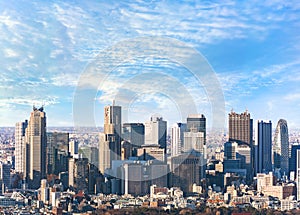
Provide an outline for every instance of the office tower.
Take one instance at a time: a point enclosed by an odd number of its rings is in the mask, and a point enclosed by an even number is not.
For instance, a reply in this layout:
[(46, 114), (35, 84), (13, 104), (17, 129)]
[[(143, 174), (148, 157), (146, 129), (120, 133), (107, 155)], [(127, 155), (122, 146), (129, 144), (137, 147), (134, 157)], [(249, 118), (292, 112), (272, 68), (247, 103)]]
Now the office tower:
[(131, 143), (132, 147), (137, 148), (142, 147), (140, 146), (144, 145), (145, 139), (145, 127), (143, 123), (124, 123), (122, 127), (123, 128), (122, 133), (122, 138), (127, 141)]
[(167, 127), (167, 122), (163, 120), (162, 116), (154, 115), (152, 117), (151, 115), (150, 121), (146, 122), (145, 125), (145, 143), (146, 145), (150, 145), (157, 144), (158, 145), (166, 151), (166, 147)]
[(113, 160), (117, 160), (118, 158), (118, 156), (116, 152), (117, 144), (115, 140), (115, 135), (111, 134), (100, 133), (99, 136), (100, 140), (99, 141), (99, 169), (102, 174), (104, 174), (105, 170), (110, 168)]
[[(11, 186), (11, 171), (12, 165), (10, 163), (6, 163), (0, 162), (0, 179), (5, 188), (10, 188)], [(2, 191), (3, 193), (3, 190)]]
[(82, 158), (87, 158), (89, 162), (90, 163), (94, 165), (98, 168), (99, 156), (99, 149), (96, 147), (88, 146), (84, 146), (80, 148), (79, 151), (80, 156), (84, 157)]
[(193, 115), (189, 115), (187, 119), (187, 132), (204, 132), (205, 134), (205, 139), (206, 137), (206, 119), (204, 115), (202, 114), (191, 114)]
[(184, 132), (184, 152), (189, 152), (193, 150), (195, 150), (203, 154), (206, 159), (206, 155), (205, 134), (204, 132)]
[[(250, 117), (250, 112), (249, 114), (247, 110), (243, 113), (239, 114), (232, 111), (229, 114), (229, 121), (228, 119), (229, 127), (229, 141), (232, 142), (237, 142), (239, 146), (239, 152), (241, 152), (242, 153), (241, 158), (241, 162), (247, 162), (241, 165), (243, 166), (246, 168), (247, 172), (247, 179), (250, 180), (252, 179), (253, 167), (253, 158), (254, 154), (252, 150), (253, 144), (253, 121)], [(248, 159), (249, 157), (248, 156), (250, 152), (250, 159)]]
[(119, 156), (120, 156), (121, 150), (120, 151), (121, 143), (121, 133), (122, 123), (121, 106), (116, 106), (115, 107), (114, 102), (112, 106), (105, 106), (104, 111), (104, 132), (105, 134), (114, 135), (115, 137), (116, 146), (115, 153)]
[(30, 117), (26, 131), (27, 155), (27, 160), (26, 171), (28, 175), (29, 183), (30, 187), (34, 189), (40, 187), (40, 180), (46, 177), (46, 148), (47, 144), (46, 127), (46, 114), (44, 111), (43, 107), (39, 108), (33, 107), (33, 111), (31, 113)]
[(239, 114), (232, 111), (229, 115), (229, 141), (233, 142), (237, 142), (239, 145), (242, 144), (246, 144), (250, 146), (252, 146), (253, 136), (252, 138), (253, 132), (253, 121), (250, 117), (250, 112), (249, 114), (246, 110), (244, 113)]
[(75, 139), (71, 139), (69, 142), (69, 150), (70, 156), (74, 157), (74, 156), (78, 154), (79, 144), (77, 140)]
[(236, 156), (238, 145), (236, 142), (226, 142), (224, 145), (224, 159), (234, 159), (234, 161), (237, 157)]
[(115, 160), (120, 159), (121, 153), (121, 106), (115, 106), (114, 104), (111, 106), (105, 106), (104, 111), (104, 132), (100, 134), (99, 151), (99, 170), (100, 170), (103, 175), (105, 170), (111, 167), (112, 161), (113, 160)]
[(296, 173), (297, 189), (297, 197), (296, 195), (298, 202), (300, 199), (300, 150), (297, 150), (296, 153), (297, 154), (296, 159), (297, 157)]
[(58, 175), (59, 172), (62, 172), (67, 171), (67, 167), (66, 169), (67, 164), (66, 160), (68, 159), (69, 145), (69, 133), (53, 132), (48, 132), (47, 135), (47, 165), (46, 163), (47, 169), (47, 174), (54, 174)]
[(189, 153), (194, 151), (198, 153), (199, 153), (201, 161), (200, 160), (201, 165), (202, 165), (200, 169), (202, 172), (200, 173), (201, 177), (205, 177), (206, 165), (207, 158), (206, 145), (206, 119), (204, 115), (202, 114), (198, 114), (194, 115), (189, 115), (187, 119), (187, 128), (185, 133), (184, 131), (184, 139), (183, 150), (185, 153)]
[(78, 190), (88, 191), (88, 179), (89, 175), (88, 168), (88, 159), (86, 158), (70, 158), (69, 161), (69, 186), (71, 186)]
[(26, 147), (25, 132), (28, 125), (28, 121), (26, 119), (25, 122), (20, 122), (16, 123), (15, 130), (15, 171), (18, 173), (22, 174), (23, 177), (25, 177), (24, 172), (25, 174), (26, 155)]
[(296, 173), (297, 157), (297, 152), (298, 148), (300, 151), (300, 144), (298, 143), (296, 143), (292, 145), (291, 148), (291, 155), (289, 161), (289, 172), (291, 172), (289, 173), (294, 172), (294, 174)]
[(171, 131), (171, 156), (175, 156), (181, 154), (182, 150), (183, 152), (184, 142), (184, 132), (185, 132), (187, 128), (187, 124), (185, 123), (176, 123), (172, 126)]
[(200, 169), (204, 166), (203, 165), (201, 157), (202, 155), (197, 152), (194, 151), (188, 154), (182, 153), (183, 154), (177, 156), (171, 157), (171, 186), (176, 187), (180, 187), (184, 193), (185, 195), (189, 194), (193, 192), (193, 185), (195, 182), (198, 186), (200, 183), (202, 178), (204, 178), (203, 171)]
[(261, 121), (257, 121), (256, 130), (255, 129), (256, 135), (254, 147), (254, 170), (255, 174), (258, 173), (268, 173), (273, 170), (272, 169), (272, 125), (271, 121), (267, 122)]
[(288, 130), (287, 121), (283, 119), (280, 119), (276, 127), (274, 139), (273, 152), (273, 156), (274, 168), (276, 169), (280, 169), (280, 172), (287, 175), (289, 172), (289, 143)]

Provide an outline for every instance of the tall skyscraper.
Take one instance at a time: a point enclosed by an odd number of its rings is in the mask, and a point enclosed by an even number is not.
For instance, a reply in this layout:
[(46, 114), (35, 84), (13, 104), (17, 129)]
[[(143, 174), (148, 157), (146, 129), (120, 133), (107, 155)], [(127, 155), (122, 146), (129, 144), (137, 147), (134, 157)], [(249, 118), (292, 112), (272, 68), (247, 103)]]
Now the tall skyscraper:
[(162, 117), (157, 115), (153, 115), (148, 122), (145, 123), (145, 144), (148, 145), (158, 144), (160, 147), (165, 149), (165, 153), (166, 152), (166, 148), (167, 122), (163, 120), (163, 118)]
[(253, 158), (254, 154), (252, 150), (253, 144), (253, 121), (250, 117), (250, 112), (249, 114), (247, 110), (243, 113), (239, 114), (232, 111), (229, 114), (229, 121), (228, 119), (229, 127), (229, 141), (232, 142), (237, 142), (239, 146), (238, 149), (238, 153), (242, 156), (240, 156), (242, 164), (242, 168), (245, 167), (247, 171), (247, 179), (250, 180), (252, 179), (253, 167)]
[(292, 172), (294, 172), (294, 174), (296, 173), (297, 165), (297, 150), (300, 150), (300, 144), (298, 143), (296, 143), (292, 145), (291, 148), (291, 155), (289, 161), (289, 170), (290, 174)]
[(171, 156), (175, 156), (181, 154), (182, 150), (183, 152), (184, 142), (184, 132), (186, 131), (187, 127), (186, 123), (176, 123), (172, 126), (171, 131)]
[(112, 160), (115, 160), (120, 159), (121, 153), (121, 130), (122, 126), (121, 121), (122, 117), (121, 116), (121, 106), (116, 106), (115, 107), (114, 102), (112, 106), (105, 106), (104, 109), (104, 132), (100, 134), (99, 153), (99, 169), (103, 175), (105, 169), (110, 168), (112, 163)]
[(46, 127), (46, 114), (44, 111), (43, 107), (39, 108), (33, 107), (33, 111), (31, 113), (30, 117), (26, 131), (27, 155), (26, 157), (27, 159), (26, 171), (28, 175), (29, 183), (30, 188), (38, 188), (40, 185), (40, 180), (46, 177), (46, 148), (47, 144)]
[(249, 114), (246, 110), (244, 113), (239, 114), (232, 111), (229, 115), (229, 141), (233, 142), (237, 142), (239, 144), (246, 144), (250, 146), (252, 146), (253, 137), (253, 121), (250, 117), (250, 112)]
[(297, 150), (296, 155), (297, 153), (297, 160), (296, 164), (297, 162), (296, 169), (296, 173), (297, 189), (297, 197), (296, 195), (298, 202), (300, 199), (300, 150)]
[(28, 125), (28, 121), (26, 119), (25, 122), (20, 122), (16, 123), (15, 130), (15, 168), (16, 172), (22, 174), (23, 177), (25, 177), (25, 173), (26, 157), (26, 147), (25, 132)]
[(47, 135), (47, 164), (46, 162), (47, 170), (47, 174), (54, 174), (58, 175), (59, 172), (62, 172), (67, 171), (67, 163), (69, 147), (69, 133), (55, 132), (48, 132)]
[(115, 153), (119, 156), (120, 156), (121, 150), (121, 135), (122, 123), (121, 106), (116, 106), (115, 107), (114, 102), (112, 106), (106, 106), (104, 109), (104, 132), (105, 134), (114, 135), (115, 137), (116, 146), (116, 150)]
[(275, 132), (273, 150), (273, 156), (274, 168), (276, 169), (280, 169), (281, 174), (285, 174), (288, 175), (289, 171), (289, 141), (288, 130), (287, 121), (281, 118), (278, 122)]
[(256, 129), (255, 131), (256, 135), (254, 147), (254, 168), (255, 174), (260, 173), (268, 173), (273, 170), (272, 169), (272, 125), (271, 121), (267, 122), (261, 121), (257, 121)]

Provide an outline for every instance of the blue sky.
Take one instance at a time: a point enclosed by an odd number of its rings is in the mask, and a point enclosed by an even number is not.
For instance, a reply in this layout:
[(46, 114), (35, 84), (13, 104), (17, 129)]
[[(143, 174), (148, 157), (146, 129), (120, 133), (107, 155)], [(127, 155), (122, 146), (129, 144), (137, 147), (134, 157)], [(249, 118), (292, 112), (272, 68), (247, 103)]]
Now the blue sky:
[[(157, 36), (173, 38), (183, 42), (195, 49), (205, 57), (217, 75), (224, 94), (226, 115), (232, 109), (239, 113), (248, 108), (254, 120), (261, 119), (273, 120), (273, 128), (280, 118), (286, 119), (290, 128), (300, 128), (300, 2), (296, 0), (292, 1), (273, 0), (267, 1), (173, 1), (168, 1), (15, 1), (0, 1), (0, 68), (1, 72), (0, 87), (0, 126), (13, 126), (17, 122), (28, 118), (33, 104), (38, 105), (45, 104), (49, 126), (58, 126), (73, 125), (73, 98), (81, 75), (90, 64), (94, 62), (100, 52), (122, 41), (140, 37)], [(124, 86), (134, 77), (141, 73), (160, 72), (174, 78), (195, 99), (197, 111), (206, 115), (209, 123), (212, 115), (211, 106), (205, 93), (205, 88), (199, 82), (194, 80), (182, 66), (170, 61), (157, 61), (149, 59), (139, 59), (119, 66), (105, 79), (105, 83), (95, 96), (95, 124), (100, 127), (103, 123), (103, 106), (111, 103), (119, 91), (127, 92)], [(149, 119), (151, 114), (159, 113), (172, 124), (183, 119), (171, 95), (144, 92), (129, 102), (128, 120), (134, 122), (143, 122)], [(136, 89), (143, 92), (143, 80), (135, 82)], [(168, 81), (170, 90), (179, 86), (168, 80), (163, 80)]]

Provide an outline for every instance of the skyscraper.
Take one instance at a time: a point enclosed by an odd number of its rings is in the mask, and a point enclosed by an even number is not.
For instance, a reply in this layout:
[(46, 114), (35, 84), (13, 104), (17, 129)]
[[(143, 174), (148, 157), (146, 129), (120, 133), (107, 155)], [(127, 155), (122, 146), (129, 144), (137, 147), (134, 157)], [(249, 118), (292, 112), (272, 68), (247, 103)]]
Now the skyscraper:
[(254, 147), (254, 168), (255, 174), (258, 173), (268, 173), (273, 170), (272, 169), (272, 125), (271, 121), (267, 122), (261, 121), (257, 121), (256, 130), (255, 129), (256, 135)]
[(297, 160), (296, 165), (297, 163), (296, 168), (296, 173), (297, 189), (297, 197), (296, 195), (298, 202), (300, 199), (300, 150), (297, 150), (296, 155), (297, 153)]
[(206, 119), (204, 115), (202, 114), (191, 114), (193, 115), (189, 115), (187, 119), (187, 132), (204, 132), (206, 138)]
[(291, 155), (289, 161), (289, 170), (290, 174), (292, 172), (294, 172), (294, 174), (296, 173), (297, 165), (297, 150), (300, 150), (300, 144), (298, 143), (293, 143), (295, 144), (291, 145)]
[(285, 174), (288, 175), (289, 171), (289, 143), (288, 130), (287, 121), (283, 119), (280, 119), (276, 127), (274, 139), (273, 152), (273, 156), (274, 168), (276, 169), (280, 169), (281, 174)]
[(69, 161), (69, 182), (69, 186), (71, 186), (78, 190), (88, 191), (88, 179), (89, 175), (88, 168), (88, 159), (86, 158), (70, 158)]
[(24, 178), (25, 177), (24, 172), (25, 174), (26, 155), (26, 147), (25, 132), (28, 125), (28, 121), (26, 119), (25, 122), (20, 122), (16, 123), (15, 130), (15, 168), (16, 172), (22, 174)]
[[(249, 114), (247, 110), (243, 113), (239, 114), (232, 111), (229, 114), (229, 121), (228, 119), (229, 127), (229, 141), (232, 142), (237, 142), (239, 146), (238, 149), (238, 153), (242, 156), (240, 156), (242, 164), (242, 168), (243, 166), (246, 168), (247, 172), (247, 179), (250, 180), (252, 179), (253, 165), (253, 153), (252, 149), (253, 145), (253, 121), (250, 117), (250, 112)], [(242, 163), (245, 162), (244, 164)]]
[(104, 109), (104, 133), (107, 134), (111, 134), (115, 136), (116, 148), (117, 146), (115, 153), (119, 156), (120, 156), (121, 140), (122, 119), (121, 110), (121, 106), (116, 106), (115, 107), (114, 102), (112, 106), (106, 106)]
[(162, 116), (154, 115), (152, 117), (151, 115), (150, 121), (146, 122), (145, 125), (145, 144), (148, 145), (158, 144), (160, 147), (165, 149), (165, 153), (166, 152), (166, 148), (167, 122), (163, 120)]
[(144, 146), (145, 138), (144, 136), (145, 132), (145, 127), (143, 123), (124, 123), (122, 127), (123, 128), (122, 133), (122, 135), (123, 139), (131, 143), (133, 147), (141, 147), (143, 144)]
[(187, 127), (186, 123), (176, 123), (172, 126), (171, 131), (171, 156), (175, 156), (181, 154), (182, 151), (184, 146), (184, 132), (186, 131)]
[(232, 111), (229, 115), (229, 141), (233, 142), (237, 142), (239, 144), (246, 144), (250, 146), (252, 146), (253, 137), (253, 121), (250, 117), (250, 112), (249, 114), (246, 110), (244, 113), (239, 114)]
[(40, 185), (40, 180), (46, 177), (46, 148), (47, 144), (46, 127), (46, 114), (44, 111), (43, 107), (39, 108), (33, 107), (33, 112), (32, 110), (26, 131), (27, 157), (26, 155), (27, 161), (26, 170), (29, 180), (29, 184), (31, 188), (38, 188)]
[(59, 172), (62, 172), (67, 171), (67, 163), (69, 147), (69, 133), (53, 132), (48, 132), (47, 135), (47, 164), (46, 162), (47, 170), (47, 174), (54, 174), (58, 175)]
[(203, 167), (202, 158), (204, 156), (195, 151), (192, 151), (192, 152), (188, 154), (183, 153), (180, 155), (176, 155), (178, 156), (171, 157), (171, 164), (170, 168), (171, 172), (171, 186), (177, 187), (181, 188), (185, 195), (187, 195), (193, 192), (192, 188), (194, 183), (195, 183), (200, 186), (201, 179), (205, 177), (202, 170)]
[(111, 106), (105, 106), (104, 109), (104, 132), (100, 134), (99, 153), (99, 170), (100, 170), (103, 175), (105, 170), (105, 169), (110, 168), (112, 163), (112, 160), (115, 160), (120, 159), (121, 153), (121, 118), (121, 106), (115, 106), (114, 104)]

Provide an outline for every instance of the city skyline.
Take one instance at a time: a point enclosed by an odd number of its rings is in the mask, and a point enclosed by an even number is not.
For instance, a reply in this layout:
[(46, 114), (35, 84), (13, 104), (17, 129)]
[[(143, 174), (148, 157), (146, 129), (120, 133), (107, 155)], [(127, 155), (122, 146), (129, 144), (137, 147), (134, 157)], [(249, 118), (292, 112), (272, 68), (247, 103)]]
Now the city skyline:
[[(225, 1), (221, 3), (195, 2), (191, 3), (175, 2), (132, 2), (64, 3), (55, 1), (42, 3), (33, 1), (16, 3), (0, 2), (0, 43), (2, 48), (0, 60), (2, 77), (0, 81), (0, 126), (13, 126), (24, 118), (33, 105), (45, 104), (48, 118), (48, 126), (73, 126), (72, 106), (73, 98), (78, 79), (88, 64), (96, 57), (99, 52), (123, 40), (144, 36), (158, 36), (174, 38), (184, 42), (194, 48), (205, 57), (219, 78), (225, 98), (225, 116), (232, 109), (239, 113), (248, 109), (253, 119), (266, 119), (275, 123), (282, 118), (287, 120), (290, 129), (300, 127), (300, 118), (294, 117), (299, 115), (300, 92), (297, 88), (299, 73), (299, 19), (300, 6), (298, 2), (239, 2)], [(106, 81), (105, 85), (95, 97), (95, 120), (97, 125), (103, 125), (102, 108), (111, 103), (116, 92), (123, 89), (123, 84), (127, 82), (127, 72), (135, 73), (157, 71), (167, 73), (182, 79), (182, 83), (193, 97), (197, 107), (197, 112), (206, 116), (208, 125), (212, 119), (209, 101), (202, 86), (190, 76), (187, 76), (185, 68), (172, 62), (152, 62), (148, 58), (144, 60), (126, 63), (118, 68)], [(160, 113), (169, 124), (182, 121), (176, 106), (169, 97), (157, 94), (148, 94), (137, 98), (132, 104), (128, 122), (146, 122), (154, 113)]]

